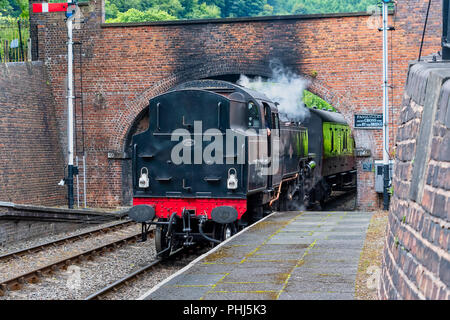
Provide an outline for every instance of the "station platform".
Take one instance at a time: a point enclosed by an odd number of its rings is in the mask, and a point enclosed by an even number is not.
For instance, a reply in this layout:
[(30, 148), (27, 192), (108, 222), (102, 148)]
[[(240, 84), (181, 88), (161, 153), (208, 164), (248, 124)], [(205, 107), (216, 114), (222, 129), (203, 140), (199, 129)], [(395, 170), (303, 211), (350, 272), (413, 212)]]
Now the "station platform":
[(363, 247), (372, 213), (360, 212), (276, 212), (237, 234), (193, 262), (143, 295), (140, 299), (145, 300), (271, 300), (354, 299), (355, 289), (355, 282), (360, 254)]

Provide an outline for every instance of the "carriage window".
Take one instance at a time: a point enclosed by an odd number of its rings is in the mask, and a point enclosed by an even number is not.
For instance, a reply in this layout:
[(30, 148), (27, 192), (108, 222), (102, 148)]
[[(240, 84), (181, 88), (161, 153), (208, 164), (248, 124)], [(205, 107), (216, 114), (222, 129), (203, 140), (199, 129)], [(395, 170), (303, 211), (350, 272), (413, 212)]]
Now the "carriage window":
[(343, 147), (344, 151), (347, 151), (348, 145), (348, 130), (346, 130), (348, 129), (344, 130), (344, 132)]
[(260, 128), (261, 126), (261, 122), (259, 110), (258, 106), (255, 103), (251, 102), (249, 103), (248, 104), (247, 110), (248, 120), (248, 127), (251, 128)]
[(334, 132), (332, 128), (330, 128), (331, 136), (331, 147), (330, 152), (333, 152), (334, 150)]

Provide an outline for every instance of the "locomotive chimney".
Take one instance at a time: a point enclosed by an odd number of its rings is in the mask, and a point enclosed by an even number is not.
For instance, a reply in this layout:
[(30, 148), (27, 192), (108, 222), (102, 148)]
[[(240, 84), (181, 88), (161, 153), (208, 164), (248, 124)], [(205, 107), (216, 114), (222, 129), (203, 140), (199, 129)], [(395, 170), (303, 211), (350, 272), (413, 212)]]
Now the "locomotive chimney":
[(450, 34), (449, 30), (450, 26), (450, 0), (443, 0), (443, 6), (442, 4), (443, 14), (443, 26), (442, 47), (442, 59), (445, 60), (450, 60)]

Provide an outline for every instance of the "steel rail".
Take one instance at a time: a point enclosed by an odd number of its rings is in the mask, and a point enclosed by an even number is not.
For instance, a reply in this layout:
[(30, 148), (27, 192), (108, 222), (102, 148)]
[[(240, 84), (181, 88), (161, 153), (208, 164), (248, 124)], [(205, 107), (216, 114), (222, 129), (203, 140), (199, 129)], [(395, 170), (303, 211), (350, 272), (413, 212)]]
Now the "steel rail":
[(13, 258), (17, 258), (29, 254), (35, 253), (43, 250), (50, 247), (55, 246), (59, 244), (73, 242), (95, 236), (99, 234), (107, 233), (133, 224), (135, 222), (127, 220), (110, 226), (104, 227), (99, 228), (94, 230), (88, 231), (75, 235), (69, 236), (55, 240), (56, 241), (51, 241), (34, 246), (23, 249), (21, 249), (1, 255), (0, 256), (0, 263)]
[[(46, 274), (50, 274), (60, 269), (65, 269), (73, 262), (91, 258), (94, 255), (99, 254), (116, 249), (125, 244), (135, 242), (142, 236), (141, 232), (136, 234), (108, 243), (69, 257), (47, 265), (38, 268), (34, 270), (0, 282), (0, 296), (3, 296), (6, 291), (11, 290), (20, 290), (25, 282), (32, 283), (37, 283), (42, 276)], [(154, 231), (150, 230), (151, 237), (154, 237)]]
[(139, 275), (148, 271), (149, 271), (158, 265), (159, 265), (162, 260), (161, 259), (157, 259), (151, 263), (126, 276), (123, 278), (118, 280), (104, 288), (92, 294), (85, 298), (85, 300), (90, 300), (99, 299), (104, 295), (110, 292), (111, 291), (115, 291), (125, 284)]
[(357, 188), (355, 187), (353, 188), (349, 188), (348, 190), (342, 191), (341, 192), (343, 193), (336, 195), (331, 195), (325, 202), (325, 206), (327, 206), (331, 205), (335, 202), (337, 202), (343, 200), (356, 192)]
[(129, 282), (133, 281), (137, 278), (142, 274), (146, 273), (152, 270), (161, 264), (161, 262), (166, 261), (177, 256), (185, 250), (180, 248), (169, 256), (168, 258), (164, 259), (158, 258), (147, 265), (135, 271), (120, 279), (98, 291), (92, 294), (85, 298), (85, 300), (100, 300), (102, 296), (106, 295), (112, 291), (116, 291), (120, 289), (124, 285), (128, 285)]

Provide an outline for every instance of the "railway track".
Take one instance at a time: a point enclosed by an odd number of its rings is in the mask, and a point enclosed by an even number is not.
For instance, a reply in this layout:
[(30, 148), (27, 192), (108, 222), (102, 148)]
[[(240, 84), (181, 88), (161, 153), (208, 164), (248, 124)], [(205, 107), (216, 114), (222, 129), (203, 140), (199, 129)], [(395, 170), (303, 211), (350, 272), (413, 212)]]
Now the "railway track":
[(51, 247), (55, 247), (62, 244), (72, 243), (73, 242), (95, 236), (96, 235), (103, 234), (123, 228), (134, 224), (134, 222), (127, 220), (106, 227), (102, 227), (97, 229), (85, 232), (75, 235), (66, 237), (45, 243), (12, 252), (7, 253), (0, 256), (0, 263), (7, 261), (14, 258), (18, 258), (28, 254), (33, 254)]
[[(129, 286), (132, 287), (132, 283), (139, 280), (139, 278), (143, 277), (150, 272), (157, 272), (158, 268), (163, 268), (167, 259), (155, 259), (155, 260), (133, 272), (114, 282), (92, 294), (86, 297), (85, 300), (99, 300), (111, 298), (111, 295), (117, 294), (115, 298), (113, 295), (113, 299), (121, 296), (122, 292), (121, 290)], [(356, 189), (350, 189), (346, 191), (334, 192), (330, 198), (326, 201), (325, 210), (329, 210), (336, 206), (339, 206), (353, 198), (355, 194)], [(186, 249), (180, 249), (170, 256), (168, 259), (175, 259), (181, 255), (186, 253)], [(348, 203), (343, 204), (348, 206)]]
[[(71, 265), (87, 260), (92, 260), (96, 256), (136, 242), (141, 236), (141, 232), (133, 232), (133, 234), (125, 236), (121, 233), (121, 238), (81, 252), (23, 273), (6, 280), (0, 280), (0, 296), (4, 296), (6, 292), (20, 290), (28, 283), (39, 283), (42, 278), (68, 268)], [(167, 264), (162, 262), (167, 260), (156, 259), (142, 267), (133, 271), (118, 280), (111, 279), (109, 284), (96, 292), (92, 293), (87, 290), (77, 299), (93, 300), (97, 300), (120, 297), (125, 292), (133, 291), (134, 284), (140, 279), (142, 280), (136, 284), (144, 283), (148, 277), (150, 272), (162, 273)], [(29, 255), (33, 258), (33, 254), (47, 249), (74, 242), (118, 230), (134, 224), (134, 222), (128, 221), (123, 221), (118, 223), (72, 236), (67, 237), (46, 243), (8, 253), (0, 256), (0, 262), (7, 262), (11, 259), (16, 259)], [(325, 210), (331, 210), (341, 202), (349, 202), (350, 194), (354, 193), (354, 189), (347, 192), (333, 194), (327, 202)], [(179, 250), (174, 254), (168, 260), (173, 260), (185, 250)], [(153, 230), (149, 230), (150, 239), (154, 237)], [(98, 286), (91, 288), (98, 288)]]
[(138, 280), (140, 276), (142, 276), (149, 272), (153, 271), (162, 266), (163, 262), (167, 262), (168, 260), (175, 259), (184, 253), (185, 249), (182, 248), (171, 254), (169, 258), (163, 259), (158, 258), (153, 261), (147, 265), (131, 273), (109, 285), (92, 294), (85, 298), (85, 300), (100, 300), (105, 297), (112, 292), (116, 292), (122, 288), (122, 287), (127, 286), (132, 282)]
[(324, 205), (321, 209), (326, 211), (347, 210), (356, 210), (356, 188), (352, 188), (346, 191), (337, 191), (332, 194), (327, 200)]
[[(33, 270), (8, 279), (0, 281), (0, 296), (3, 296), (7, 291), (12, 290), (12, 291), (19, 290), (27, 283), (38, 283), (41, 277), (54, 273), (61, 269), (65, 270), (71, 264), (85, 260), (92, 260), (94, 256), (103, 254), (103, 253), (114, 250), (124, 245), (133, 243), (142, 237), (140, 232), (123, 238), (108, 242), (108, 243), (92, 248), (48, 264), (34, 269)], [(42, 250), (51, 246), (76, 240), (77, 239), (83, 239), (93, 232), (86, 232), (86, 233), (71, 237), (60, 239), (54, 242), (50, 242), (39, 246), (18, 251), (14, 253), (3, 255), (3, 259), (9, 259), (15, 256), (18, 257), (27, 253), (31, 253)], [(113, 229), (107, 227), (105, 232), (105, 228), (93, 231), (94, 234), (107, 232)], [(127, 221), (125, 223), (112, 226), (118, 228), (131, 223)], [(153, 230), (148, 231), (151, 239), (153, 236)]]

